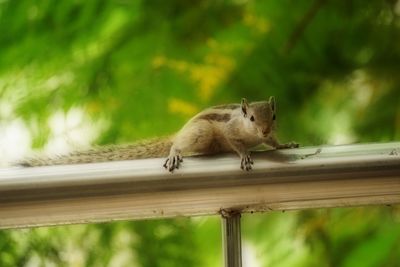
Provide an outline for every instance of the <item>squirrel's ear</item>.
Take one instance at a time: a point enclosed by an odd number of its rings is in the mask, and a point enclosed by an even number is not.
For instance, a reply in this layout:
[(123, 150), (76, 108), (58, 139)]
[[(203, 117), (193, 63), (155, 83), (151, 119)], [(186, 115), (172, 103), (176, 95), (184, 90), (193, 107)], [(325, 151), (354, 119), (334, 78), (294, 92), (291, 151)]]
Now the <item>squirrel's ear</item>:
[(271, 96), (269, 99), (269, 103), (271, 107), (272, 111), (275, 111), (276, 107), (275, 100), (274, 96)]
[(245, 118), (247, 116), (247, 112), (248, 106), (249, 108), (248, 102), (246, 98), (242, 98), (241, 105), (242, 112)]

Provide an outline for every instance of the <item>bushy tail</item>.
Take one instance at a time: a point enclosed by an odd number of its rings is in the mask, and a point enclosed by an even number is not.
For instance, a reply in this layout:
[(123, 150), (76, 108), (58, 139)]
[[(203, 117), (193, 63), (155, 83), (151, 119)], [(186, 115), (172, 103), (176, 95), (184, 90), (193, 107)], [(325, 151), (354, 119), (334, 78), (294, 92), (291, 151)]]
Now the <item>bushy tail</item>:
[(158, 157), (164, 157), (168, 156), (172, 141), (170, 137), (154, 139), (140, 141), (132, 144), (124, 145), (117, 145), (101, 146), (81, 151), (77, 151), (64, 155), (45, 157), (35, 157), (27, 158), (17, 163), (17, 165), (21, 165), (27, 167), (55, 165), (75, 164), (113, 161), (128, 160)]

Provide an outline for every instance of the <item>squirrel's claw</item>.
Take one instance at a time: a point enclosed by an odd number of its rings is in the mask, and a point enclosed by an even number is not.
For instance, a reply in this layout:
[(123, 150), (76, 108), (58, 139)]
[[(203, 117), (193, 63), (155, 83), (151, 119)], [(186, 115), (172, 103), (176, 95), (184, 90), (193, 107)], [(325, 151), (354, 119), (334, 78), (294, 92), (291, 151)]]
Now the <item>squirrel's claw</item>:
[(241, 158), (241, 169), (244, 170), (248, 171), (252, 169), (252, 164), (254, 164), (254, 163), (251, 158), (250, 155), (246, 155), (242, 157)]
[(173, 172), (174, 169), (179, 169), (180, 165), (180, 164), (183, 160), (182, 156), (178, 154), (178, 155), (169, 156), (166, 160), (163, 166), (166, 169), (170, 172)]
[(295, 142), (288, 142), (290, 143), (280, 144), (277, 146), (277, 149), (283, 149), (294, 148), (298, 148), (299, 146), (299, 144)]

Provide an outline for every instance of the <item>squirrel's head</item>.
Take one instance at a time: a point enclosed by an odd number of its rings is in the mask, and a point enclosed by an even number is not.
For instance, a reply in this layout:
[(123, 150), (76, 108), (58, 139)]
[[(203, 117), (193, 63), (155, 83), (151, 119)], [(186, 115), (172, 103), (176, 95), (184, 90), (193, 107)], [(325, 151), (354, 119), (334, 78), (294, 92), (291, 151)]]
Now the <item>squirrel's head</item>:
[(242, 113), (246, 127), (245, 127), (249, 132), (262, 138), (267, 138), (271, 133), (275, 127), (276, 113), (276, 108), (275, 99), (272, 95), (268, 101), (262, 101), (258, 102), (248, 103), (247, 99), (243, 98), (241, 102), (241, 107)]

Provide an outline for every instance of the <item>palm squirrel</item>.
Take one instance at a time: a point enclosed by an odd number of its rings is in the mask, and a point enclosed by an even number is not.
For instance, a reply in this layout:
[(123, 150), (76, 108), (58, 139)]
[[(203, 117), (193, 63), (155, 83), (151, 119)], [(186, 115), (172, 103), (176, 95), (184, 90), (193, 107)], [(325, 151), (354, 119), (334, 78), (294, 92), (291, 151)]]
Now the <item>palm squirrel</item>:
[(232, 104), (216, 106), (203, 110), (188, 121), (178, 133), (173, 136), (159, 139), (155, 139), (138, 142), (130, 145), (97, 147), (84, 151), (73, 152), (67, 155), (45, 158), (28, 158), (18, 164), (25, 166), (35, 166), (100, 162), (119, 160), (127, 160), (158, 157), (167, 157), (163, 166), (171, 172), (179, 168), (183, 160), (182, 156), (197, 154), (207, 155), (228, 152), (236, 152), (240, 157), (241, 161), (240, 168), (249, 171), (253, 163), (248, 150), (261, 144), (266, 144), (278, 149), (285, 148), (297, 148), (299, 144), (292, 142), (280, 145), (275, 135), (276, 121), (276, 105), (274, 97), (270, 97), (268, 101), (253, 102), (249, 104), (244, 97), (240, 104)]

